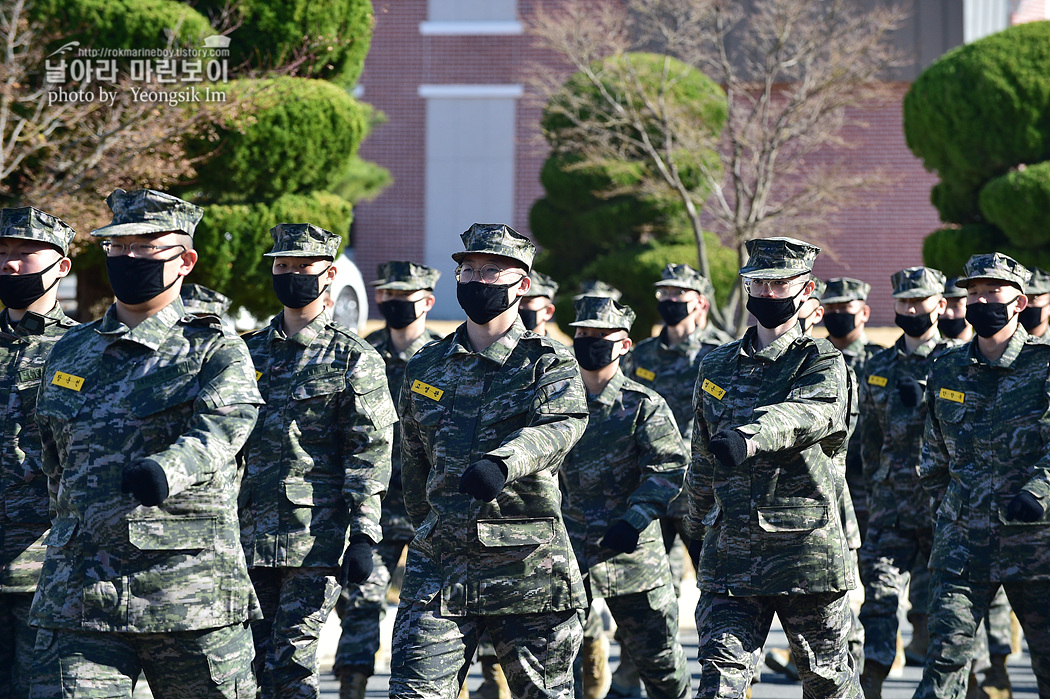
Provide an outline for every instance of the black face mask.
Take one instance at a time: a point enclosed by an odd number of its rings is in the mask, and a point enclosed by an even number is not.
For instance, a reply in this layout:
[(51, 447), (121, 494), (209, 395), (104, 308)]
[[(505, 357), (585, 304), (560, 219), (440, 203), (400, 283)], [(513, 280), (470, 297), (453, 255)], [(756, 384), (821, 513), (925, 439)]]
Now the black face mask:
[(689, 301), (683, 301), (663, 300), (658, 302), (657, 307), (658, 312), (666, 325), (673, 326), (679, 324), (688, 317), (689, 313), (688, 307)]
[(58, 283), (58, 278), (48, 287), (44, 288), (42, 276), (60, 262), (64, 258), (61, 258), (40, 272), (15, 275), (0, 275), (0, 302), (6, 307), (18, 310), (24, 309), (40, 298)]
[(124, 256), (106, 257), (106, 266), (110, 284), (116, 298), (126, 305), (137, 305), (151, 300), (173, 286), (178, 279), (178, 275), (166, 286), (163, 281), (165, 264), (177, 258), (183, 253), (179, 253), (170, 257), (162, 259), (155, 259)]
[(484, 325), (511, 307), (512, 303), (508, 292), (510, 288), (519, 284), (519, 280), (508, 284), (485, 284), (479, 281), (473, 281), (463, 284), (457, 284), (457, 300), (470, 319), (478, 325)]
[(315, 274), (301, 274), (287, 273), (273, 276), (273, 289), (278, 299), (285, 307), (295, 309), (303, 308), (318, 298), (328, 287), (320, 290), (318, 282), (320, 276), (326, 273), (331, 266)]
[(976, 303), (967, 305), (967, 314), (966, 318), (980, 337), (989, 338), (1005, 327), (1011, 319), (1006, 303)]
[(835, 338), (843, 338), (850, 334), (856, 327), (856, 315), (844, 312), (826, 313), (823, 320), (829, 335)]
[(932, 314), (920, 315), (908, 315), (897, 313), (895, 316), (895, 324), (903, 330), (906, 335), (917, 338), (926, 333), (933, 325)]
[(538, 316), (539, 311), (534, 309), (519, 308), (519, 314), (526, 329), (530, 330), (535, 330), (539, 323)]
[(607, 366), (613, 362), (613, 352), (617, 342), (591, 336), (574, 338), (573, 346), (575, 355), (582, 369), (590, 371), (597, 371)]
[[(1028, 306), (1018, 314), (1020, 322), (1027, 332), (1030, 332), (1042, 323), (1042, 312), (1045, 307), (1040, 307)], [(2, 293), (2, 288), (0, 288), (0, 293)]]
[(949, 318), (940, 317), (937, 323), (940, 332), (944, 337), (953, 338), (960, 336), (965, 330), (967, 322), (966, 317), (947, 319)]
[(806, 287), (804, 286), (793, 296), (780, 299), (756, 297), (749, 295), (746, 305), (747, 310), (755, 317), (759, 324), (768, 329), (777, 327), (788, 321), (798, 310), (795, 301)]
[(420, 317), (421, 313), (417, 314), (415, 311), (416, 302), (402, 299), (394, 299), (379, 303), (379, 309), (385, 320), (388, 327), (395, 329), (403, 329)]

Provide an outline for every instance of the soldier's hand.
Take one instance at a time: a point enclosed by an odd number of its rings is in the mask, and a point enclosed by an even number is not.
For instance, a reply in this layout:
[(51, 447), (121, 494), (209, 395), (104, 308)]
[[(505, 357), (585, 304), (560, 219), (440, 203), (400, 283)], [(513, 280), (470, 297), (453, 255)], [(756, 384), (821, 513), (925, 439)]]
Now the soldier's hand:
[(1011, 501), (1007, 506), (1006, 515), (1006, 519), (1010, 521), (1035, 522), (1042, 518), (1044, 514), (1044, 507), (1032, 493), (1022, 490)]
[(736, 430), (727, 430), (712, 437), (709, 442), (708, 448), (711, 454), (724, 465), (730, 467), (737, 467), (747, 459), (747, 445), (746, 438)]
[(903, 405), (907, 407), (915, 407), (922, 401), (923, 387), (915, 378), (908, 376), (900, 377), (897, 383), (897, 388), (899, 396)]
[(458, 492), (469, 495), (476, 500), (493, 501), (502, 490), (506, 482), (506, 474), (503, 466), (489, 459), (482, 459), (467, 467), (461, 478)]
[(373, 571), (372, 542), (364, 535), (358, 534), (351, 537), (350, 543), (345, 551), (340, 572), (340, 585), (364, 583)]
[(167, 497), (169, 493), (167, 478), (160, 464), (151, 459), (140, 459), (124, 466), (121, 487), (122, 492), (132, 494), (143, 506), (156, 506), (163, 502)]
[(636, 529), (624, 520), (616, 520), (609, 528), (600, 542), (601, 546), (623, 553), (633, 553), (637, 548), (639, 533)]

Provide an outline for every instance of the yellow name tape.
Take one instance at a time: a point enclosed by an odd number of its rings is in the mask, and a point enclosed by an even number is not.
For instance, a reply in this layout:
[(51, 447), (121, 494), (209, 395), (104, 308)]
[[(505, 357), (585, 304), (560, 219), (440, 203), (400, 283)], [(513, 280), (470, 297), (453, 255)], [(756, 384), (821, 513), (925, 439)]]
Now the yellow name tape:
[(84, 384), (84, 379), (58, 370), (55, 374), (51, 382), (52, 385), (60, 386), (66, 388), (79, 392)]
[(710, 394), (718, 400), (720, 400), (725, 396), (726, 391), (709, 380), (705, 379), (702, 384), (702, 390)]
[(256, 371), (255, 374), (256, 381), (258, 382), (262, 375), (262, 372), (260, 371)]
[(656, 378), (655, 372), (640, 367), (635, 369), (635, 375), (645, 380), (651, 381)]
[(959, 403), (964, 403), (965, 393), (944, 388), (942, 388), (939, 393), (939, 397), (943, 399)]
[(433, 400), (435, 401), (439, 401), (443, 395), (444, 391), (436, 387), (430, 385), (415, 379), (411, 387), (411, 391)]
[(867, 383), (869, 384), (881, 387), (885, 387), (889, 380), (885, 377), (874, 375), (868, 376)]

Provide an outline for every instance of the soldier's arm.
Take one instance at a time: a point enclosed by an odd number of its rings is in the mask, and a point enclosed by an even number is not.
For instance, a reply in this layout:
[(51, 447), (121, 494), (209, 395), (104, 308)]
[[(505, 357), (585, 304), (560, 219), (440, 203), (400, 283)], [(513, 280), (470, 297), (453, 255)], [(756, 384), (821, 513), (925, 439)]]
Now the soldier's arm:
[[(59, 489), (62, 473), (62, 468), (52, 426), (49, 418), (38, 411), (35, 416), (36, 421), (38, 425), (41, 442), (41, 452), (40, 467), (43, 474), (47, 479), (49, 498), (49, 513), (52, 520), (55, 516)], [(45, 384), (41, 381), (40, 393), (44, 390)]]
[(555, 353), (542, 356), (543, 365), (530, 408), (526, 426), (510, 434), (499, 447), (489, 452), (486, 456), (503, 464), (507, 471), (507, 482), (512, 481), (527, 475), (549, 469), (560, 462), (586, 429), (588, 414), (585, 389), (576, 363), (567, 354)]
[(870, 484), (875, 473), (879, 468), (884, 435), (875, 402), (871, 395), (866, 375), (860, 378), (862, 408), (864, 417), (861, 423), (861, 459), (864, 484)]
[(947, 491), (950, 480), (949, 465), (949, 454), (943, 439), (940, 423), (936, 416), (935, 401), (944, 400), (935, 396), (931, 381), (926, 390), (926, 402), (930, 407), (926, 416), (923, 442), (918, 470), (918, 476), (923, 487), (931, 498), (933, 511), (936, 512)]
[(715, 504), (713, 486), (714, 458), (707, 449), (711, 434), (703, 412), (703, 399), (700, 392), (704, 376), (702, 364), (693, 393), (694, 420), (691, 441), (691, 456), (690, 465), (686, 475), (685, 486), (687, 493), (688, 513), (684, 522), (687, 533), (694, 540), (703, 540), (703, 526), (702, 521)]
[[(1038, 427), (1042, 439), (1042, 443), (1047, 446), (1043, 451), (1043, 456), (1033, 466), (1033, 475), (1023, 487), (1024, 490), (1029, 492), (1040, 500), (1044, 510), (1048, 509), (1048, 502), (1050, 502), (1050, 414), (1044, 413), (1040, 419)], [(1044, 390), (1050, 402), (1050, 367), (1044, 382)]]
[(387, 491), (391, 473), (391, 450), (393, 426), (397, 419), (387, 383), (383, 361), (375, 350), (368, 346), (351, 364), (347, 390), (341, 395), (338, 422), (339, 437), (346, 440), (341, 451), (343, 462), (343, 496), (350, 509), (350, 535), (366, 535), (375, 544), (383, 538), (380, 524), (382, 495)]
[(413, 381), (411, 360), (407, 367), (398, 402), (398, 413), (400, 420), (400, 438), (402, 485), (405, 507), (412, 523), (416, 528), (420, 527), (431, 509), (427, 499), (427, 483), (431, 466), (420, 432), (420, 427), (412, 408), (411, 392), (409, 388)]
[(167, 480), (169, 497), (194, 485), (209, 481), (217, 470), (225, 464), (231, 464), (254, 427), (258, 412), (257, 406), (263, 402), (256, 384), (253, 365), (246, 346), (240, 338), (223, 337), (204, 359), (198, 378), (200, 389), (193, 405), (193, 415), (186, 430), (167, 448), (148, 456), (163, 469)]
[(642, 401), (635, 436), (640, 452), (638, 463), (640, 474), (638, 487), (628, 497), (628, 510), (622, 518), (638, 531), (644, 530), (652, 520), (665, 515), (669, 504), (680, 493), (689, 459), (687, 449), (671, 411), (664, 400), (660, 396)]
[[(783, 402), (757, 407), (754, 412), (755, 420), (735, 428), (749, 440), (749, 455), (775, 453), (790, 450), (804, 449), (830, 438), (840, 441), (845, 439), (847, 428), (847, 408), (845, 363), (840, 353), (836, 352), (826, 354), (814, 352), (803, 364)], [(829, 444), (834, 449), (838, 444)]]

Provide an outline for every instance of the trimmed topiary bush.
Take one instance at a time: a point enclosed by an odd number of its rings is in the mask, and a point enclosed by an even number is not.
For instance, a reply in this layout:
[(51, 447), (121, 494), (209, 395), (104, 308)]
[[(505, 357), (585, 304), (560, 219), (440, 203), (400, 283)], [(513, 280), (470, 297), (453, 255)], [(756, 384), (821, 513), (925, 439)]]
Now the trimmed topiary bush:
[(978, 200), (981, 210), (988, 222), (998, 227), (1012, 244), (1027, 249), (1043, 248), (1050, 244), (1050, 160), (1026, 168), (1014, 170), (1000, 177), (990, 180), (980, 191)]
[(166, 47), (170, 31), (176, 34), (176, 45), (200, 45), (204, 38), (215, 33), (207, 17), (187, 4), (173, 0), (38, 0), (30, 5), (30, 11), (35, 20), (64, 28), (63, 42), (76, 39), (86, 46), (102, 48), (149, 49)]

